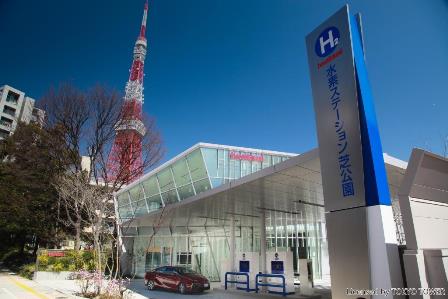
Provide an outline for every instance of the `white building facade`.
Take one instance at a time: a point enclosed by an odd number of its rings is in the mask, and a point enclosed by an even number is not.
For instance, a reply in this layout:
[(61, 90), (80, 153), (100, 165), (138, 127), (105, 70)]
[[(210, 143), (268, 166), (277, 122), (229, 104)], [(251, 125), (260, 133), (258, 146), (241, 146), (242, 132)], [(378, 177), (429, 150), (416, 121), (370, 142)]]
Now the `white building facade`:
[(24, 92), (7, 85), (0, 87), (0, 140), (5, 138), (14, 132), (19, 122), (29, 123), (32, 122), (36, 122), (42, 124), (45, 116), (45, 111), (35, 107), (35, 99), (26, 96)]

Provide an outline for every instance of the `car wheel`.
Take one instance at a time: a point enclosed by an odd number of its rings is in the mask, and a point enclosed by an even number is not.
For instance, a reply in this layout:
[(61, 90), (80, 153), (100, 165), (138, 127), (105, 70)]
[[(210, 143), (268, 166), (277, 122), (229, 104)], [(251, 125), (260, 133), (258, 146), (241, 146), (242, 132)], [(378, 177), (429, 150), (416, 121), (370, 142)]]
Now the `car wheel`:
[(186, 290), (185, 284), (184, 283), (180, 283), (178, 287), (178, 289), (179, 293), (184, 294), (185, 294)]
[(147, 286), (149, 290), (153, 290), (155, 289), (155, 285), (154, 281), (150, 280), (147, 282)]

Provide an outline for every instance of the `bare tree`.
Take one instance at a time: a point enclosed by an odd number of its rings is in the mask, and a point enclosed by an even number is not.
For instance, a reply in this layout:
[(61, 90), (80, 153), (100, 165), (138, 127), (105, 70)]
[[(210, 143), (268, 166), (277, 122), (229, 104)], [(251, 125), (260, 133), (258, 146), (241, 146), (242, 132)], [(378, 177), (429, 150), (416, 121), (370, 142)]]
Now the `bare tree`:
[[(117, 191), (124, 185), (135, 179), (140, 174), (152, 167), (160, 160), (163, 154), (162, 142), (153, 119), (146, 117), (143, 122), (146, 128), (144, 134), (141, 138), (141, 147), (134, 147), (132, 140), (126, 140), (120, 144), (119, 150), (115, 158), (119, 168), (114, 170), (114, 174), (110, 176), (110, 153), (116, 134), (116, 129), (121, 123), (124, 111), (122, 110), (123, 102), (122, 98), (117, 92), (98, 86), (85, 93), (81, 92), (69, 85), (64, 85), (56, 91), (52, 90), (44, 97), (44, 107), (49, 115), (47, 126), (60, 126), (64, 129), (66, 142), (72, 153), (71, 162), (72, 166), (58, 182), (58, 188), (61, 201), (67, 215), (68, 223), (74, 227), (77, 236), (83, 226), (90, 228), (95, 249), (98, 270), (103, 270), (102, 255), (104, 245), (102, 240), (114, 237), (110, 229), (110, 223), (115, 223), (115, 212), (113, 204), (113, 193)], [(81, 156), (88, 156), (88, 169), (82, 169)], [(141, 160), (138, 167), (129, 172), (129, 165), (134, 165), (137, 159)], [(78, 240), (76, 249), (80, 248)]]
[(59, 217), (59, 221), (69, 227), (74, 228), (75, 232), (75, 250), (78, 250), (80, 246), (81, 234), (82, 227), (86, 225), (85, 216), (85, 212), (89, 201), (94, 195), (94, 193), (86, 182), (87, 180), (87, 176), (85, 172), (76, 173), (72, 173), (59, 176), (55, 183), (55, 187), (58, 193), (60, 202), (60, 207), (63, 211), (65, 217)]
[[(89, 118), (89, 109), (87, 105), (85, 94), (69, 84), (63, 84), (58, 89), (52, 88), (49, 91), (40, 102), (47, 114), (45, 125), (49, 128), (53, 128), (57, 127), (62, 131), (68, 152), (67, 157), (68, 173), (75, 176), (79, 176), (82, 170), (81, 155), (81, 144), (84, 133), (84, 129)], [(79, 183), (75, 184), (79, 177), (76, 180), (67, 178), (58, 179), (55, 187), (59, 190), (60, 206), (63, 216), (58, 218), (63, 224), (74, 229), (75, 233), (75, 250), (78, 250), (80, 246), (80, 239), (82, 228), (82, 218), (86, 199), (83, 197), (81, 192), (83, 188)], [(67, 190), (70, 185), (70, 180), (73, 181), (72, 190)]]

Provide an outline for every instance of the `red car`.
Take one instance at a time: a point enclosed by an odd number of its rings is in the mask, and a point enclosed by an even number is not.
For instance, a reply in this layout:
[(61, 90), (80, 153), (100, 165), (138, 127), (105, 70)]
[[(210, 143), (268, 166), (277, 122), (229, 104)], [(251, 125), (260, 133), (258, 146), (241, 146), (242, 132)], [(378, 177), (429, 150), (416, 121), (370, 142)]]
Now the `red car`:
[(185, 293), (202, 292), (210, 289), (210, 283), (208, 279), (200, 274), (193, 271), (187, 268), (178, 266), (164, 266), (145, 273), (145, 284), (149, 290), (153, 290), (157, 288), (177, 291), (183, 294)]

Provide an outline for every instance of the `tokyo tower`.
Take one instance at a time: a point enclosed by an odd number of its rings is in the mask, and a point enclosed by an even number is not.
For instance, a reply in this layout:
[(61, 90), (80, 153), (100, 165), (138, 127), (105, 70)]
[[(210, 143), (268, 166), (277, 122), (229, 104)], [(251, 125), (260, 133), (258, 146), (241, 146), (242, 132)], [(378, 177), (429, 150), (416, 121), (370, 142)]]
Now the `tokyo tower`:
[(136, 41), (133, 52), (133, 60), (128, 81), (125, 88), (125, 94), (123, 106), (121, 112), (121, 117), (115, 127), (115, 138), (108, 160), (108, 174), (109, 178), (122, 181), (127, 184), (141, 176), (143, 172), (142, 151), (142, 139), (146, 132), (146, 128), (142, 120), (143, 88), (144, 62), (147, 50), (146, 27), (148, 8), (148, 0), (147, 0), (144, 7), (144, 12), (139, 35)]

